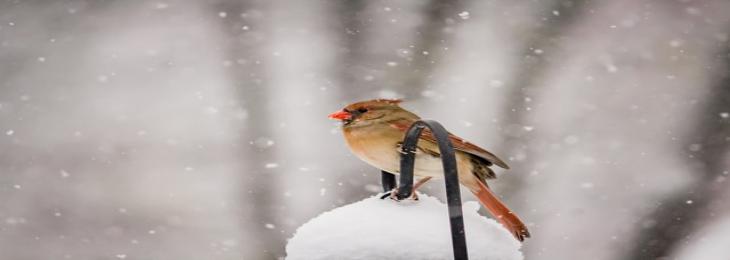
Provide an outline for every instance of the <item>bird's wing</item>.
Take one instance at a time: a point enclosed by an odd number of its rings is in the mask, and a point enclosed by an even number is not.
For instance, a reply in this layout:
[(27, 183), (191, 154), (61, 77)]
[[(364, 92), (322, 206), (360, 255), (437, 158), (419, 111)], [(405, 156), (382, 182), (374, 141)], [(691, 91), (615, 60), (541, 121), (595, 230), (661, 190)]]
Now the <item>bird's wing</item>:
[[(505, 169), (509, 169), (509, 166), (503, 161), (495, 155), (490, 152), (471, 143), (453, 134), (449, 133), (449, 139), (453, 145), (454, 149), (479, 157), (489, 162)], [(407, 131), (413, 122), (409, 122), (401, 119), (400, 121), (390, 122), (390, 126), (404, 132)], [(420, 139), (422, 141), (428, 141), (436, 145), (437, 141), (431, 130), (425, 127), (422, 132)]]

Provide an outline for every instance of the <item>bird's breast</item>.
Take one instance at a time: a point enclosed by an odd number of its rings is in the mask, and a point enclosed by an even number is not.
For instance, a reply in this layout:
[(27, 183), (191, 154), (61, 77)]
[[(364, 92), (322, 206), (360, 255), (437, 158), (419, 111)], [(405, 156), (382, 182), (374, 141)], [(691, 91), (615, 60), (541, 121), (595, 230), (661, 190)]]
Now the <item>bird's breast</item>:
[(393, 133), (371, 133), (374, 131), (369, 131), (358, 129), (352, 130), (345, 130), (344, 133), (347, 143), (351, 151), (360, 159), (377, 168), (393, 173), (398, 171), (400, 158), (397, 149), (397, 144), (402, 137), (393, 136)]
[[(358, 129), (345, 129), (343, 133), (350, 149), (358, 158), (379, 169), (396, 174), (400, 172), (400, 150), (399, 143), (404, 139), (404, 133), (395, 129), (392, 131), (385, 129), (377, 131), (369, 131)], [(423, 152), (422, 149), (416, 149), (416, 160), (414, 170), (414, 175), (425, 177), (425, 176), (442, 177), (443, 173), (442, 164), (440, 156), (429, 153)], [(458, 168), (459, 172), (471, 172), (470, 164), (462, 163), (463, 159), (460, 153), (456, 153)], [(429, 148), (438, 150), (438, 147), (429, 147)], [(419, 143), (419, 148), (426, 144)]]

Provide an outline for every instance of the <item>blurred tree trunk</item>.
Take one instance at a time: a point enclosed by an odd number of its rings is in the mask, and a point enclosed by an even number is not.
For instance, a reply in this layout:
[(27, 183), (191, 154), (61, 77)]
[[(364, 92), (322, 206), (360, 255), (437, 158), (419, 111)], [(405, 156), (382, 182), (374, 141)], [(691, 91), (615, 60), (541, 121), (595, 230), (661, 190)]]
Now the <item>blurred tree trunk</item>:
[[(560, 39), (568, 28), (579, 20), (580, 14), (585, 10), (586, 2), (581, 0), (573, 1), (556, 0), (550, 2), (543, 7), (540, 13), (547, 17), (532, 34), (525, 43), (520, 57), (523, 59), (515, 69), (511, 80), (506, 81), (506, 86), (510, 93), (505, 97), (510, 105), (505, 106), (501, 117), (502, 133), (503, 138), (501, 147), (497, 150), (511, 157), (520, 154), (526, 154), (530, 159), (530, 151), (528, 142), (529, 138), (525, 136), (529, 131), (524, 128), (531, 125), (527, 120), (529, 102), (534, 102), (539, 89), (545, 72), (549, 69), (556, 56), (550, 55), (558, 51)], [(504, 197), (511, 197), (520, 191), (519, 187), (523, 186), (524, 178), (505, 176), (502, 180), (505, 187), (512, 187), (501, 192)], [(512, 171), (518, 172), (530, 170), (533, 166), (529, 162), (513, 166)]]
[[(324, 162), (320, 159), (343, 145), (341, 140), (332, 140), (332, 132), (335, 122), (327, 118), (328, 114), (341, 107), (334, 102), (339, 96), (339, 89), (332, 86), (333, 72), (337, 66), (336, 39), (332, 29), (332, 24), (336, 23), (336, 4), (330, 1), (307, 2), (278, 0), (269, 2), (271, 12), (266, 15), (267, 23), (264, 27), (270, 40), (266, 47), (268, 58), (265, 63), (270, 96), (267, 105), (272, 115), (267, 119), (273, 124), (270, 135), (278, 143), (274, 146), (275, 160), (267, 161), (268, 173), (283, 176), (276, 181), (282, 187), (277, 192), (277, 230), (281, 232), (282, 239), (279, 244), (283, 245), (286, 241), (282, 236), (291, 236), (298, 227), (332, 206), (328, 198), (337, 197), (335, 191), (340, 187), (324, 182), (341, 175), (341, 169), (331, 162)], [(339, 160), (327, 156), (333, 161)]]
[[(373, 98), (373, 88), (391, 90), (410, 99), (419, 97), (427, 82), (436, 63), (446, 50), (453, 35), (453, 28), (448, 28), (455, 24), (463, 1), (432, 0), (427, 3), (415, 1), (390, 2), (384, 1), (356, 1), (337, 1), (338, 16), (341, 26), (339, 33), (343, 35), (339, 72), (343, 88), (343, 95), (348, 98)], [(400, 59), (404, 62), (396, 62), (391, 65), (385, 65)], [(419, 23), (414, 28), (413, 23)], [(391, 37), (385, 40), (381, 37)]]
[(659, 202), (654, 212), (642, 219), (636, 228), (639, 233), (634, 247), (624, 259), (655, 259), (667, 257), (676, 249), (694, 239), (691, 235), (699, 226), (703, 219), (714, 215), (714, 209), (710, 206), (713, 198), (723, 190), (727, 188), (727, 184), (717, 181), (727, 171), (728, 155), (730, 151), (730, 120), (726, 117), (730, 109), (730, 48), (726, 47), (718, 56), (719, 61), (712, 67), (717, 79), (716, 85), (707, 94), (706, 108), (697, 115), (696, 127), (689, 137), (690, 142), (686, 145), (687, 161), (697, 179), (695, 183)]
[(343, 102), (349, 98), (358, 96), (360, 91), (362, 91), (363, 85), (359, 80), (357, 67), (363, 65), (358, 62), (366, 56), (363, 35), (364, 26), (367, 22), (362, 14), (362, 12), (367, 5), (366, 1), (360, 0), (342, 0), (337, 2), (336, 8), (338, 24), (342, 26), (338, 28), (337, 35), (340, 35), (340, 47), (337, 64), (339, 63), (335, 72), (338, 77), (338, 83), (341, 87), (340, 98)]
[[(448, 54), (448, 49), (454, 36), (454, 29), (449, 26), (455, 26), (455, 19), (458, 19), (464, 5), (464, 1), (432, 0), (424, 9), (424, 22), (420, 25), (416, 31), (417, 38), (411, 49), (410, 57), (407, 58), (408, 62), (408, 66), (402, 66), (402, 73), (398, 73), (403, 76), (402, 85), (398, 92), (411, 99), (417, 99), (421, 94), (432, 77), (432, 73), (438, 62), (441, 61), (443, 56)], [(468, 13), (462, 14), (467, 17)]]
[(281, 235), (270, 228), (276, 217), (276, 199), (274, 194), (277, 189), (277, 175), (266, 173), (261, 162), (270, 161), (273, 155), (267, 144), (272, 127), (269, 123), (270, 113), (268, 103), (269, 98), (266, 70), (262, 63), (266, 58), (265, 47), (268, 43), (266, 33), (262, 28), (265, 22), (268, 2), (264, 1), (222, 1), (209, 4), (210, 11), (221, 15), (220, 26), (224, 36), (223, 50), (225, 59), (222, 65), (231, 67), (227, 70), (238, 100), (239, 116), (245, 120), (237, 130), (240, 134), (238, 146), (241, 165), (241, 196), (242, 231), (255, 235), (254, 244), (244, 246), (249, 250), (256, 250), (248, 255), (250, 259), (273, 259), (281, 254), (281, 243), (284, 239)]

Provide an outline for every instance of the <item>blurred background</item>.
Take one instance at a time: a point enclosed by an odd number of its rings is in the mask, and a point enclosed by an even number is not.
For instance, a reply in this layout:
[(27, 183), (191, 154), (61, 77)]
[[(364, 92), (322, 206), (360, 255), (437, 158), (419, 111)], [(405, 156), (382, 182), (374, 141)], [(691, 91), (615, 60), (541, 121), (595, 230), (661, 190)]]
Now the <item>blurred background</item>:
[[(379, 193), (379, 172), (348, 153), (337, 124), (326, 116), (353, 101), (380, 97), (406, 99), (402, 106), (444, 124), (449, 130), (488, 149), (507, 160), (512, 168), (490, 184), (529, 225), (534, 237), (522, 246), (527, 259), (726, 259), (730, 253), (730, 188), (730, 2), (723, 0), (629, 0), (607, 1), (555, 0), (512, 1), (382, 0), (279, 1), (247, 0), (177, 1), (91, 0), (45, 1), (1, 0), (0, 5), (0, 259), (275, 259), (285, 257), (284, 245), (299, 225), (326, 211)], [(442, 182), (431, 182), (424, 192), (443, 198)]]

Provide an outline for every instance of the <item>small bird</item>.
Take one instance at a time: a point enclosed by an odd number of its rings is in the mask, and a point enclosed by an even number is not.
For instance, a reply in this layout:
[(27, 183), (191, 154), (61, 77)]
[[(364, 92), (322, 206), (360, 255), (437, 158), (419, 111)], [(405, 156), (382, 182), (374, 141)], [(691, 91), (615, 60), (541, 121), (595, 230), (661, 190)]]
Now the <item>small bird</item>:
[[(401, 100), (393, 99), (376, 99), (350, 104), (341, 110), (328, 115), (332, 119), (341, 120), (343, 134), (350, 149), (357, 157), (371, 165), (389, 173), (398, 174), (400, 166), (401, 144), (409, 127), (420, 118), (415, 114), (400, 107)], [(490, 213), (521, 242), (530, 235), (528, 229), (518, 217), (500, 201), (487, 185), (486, 179), (493, 179), (497, 177), (489, 167), (495, 165), (505, 169), (510, 169), (506, 163), (490, 152), (449, 133), (449, 138), (453, 145), (458, 166), (457, 170), (460, 183), (468, 188), (479, 200)], [(414, 175), (421, 178), (414, 188), (433, 177), (443, 177), (443, 172), (439, 150), (434, 136), (428, 129), (424, 129), (417, 145)]]

